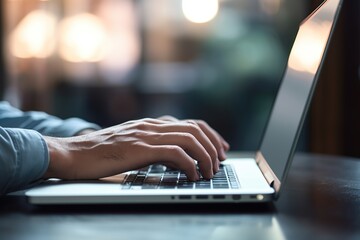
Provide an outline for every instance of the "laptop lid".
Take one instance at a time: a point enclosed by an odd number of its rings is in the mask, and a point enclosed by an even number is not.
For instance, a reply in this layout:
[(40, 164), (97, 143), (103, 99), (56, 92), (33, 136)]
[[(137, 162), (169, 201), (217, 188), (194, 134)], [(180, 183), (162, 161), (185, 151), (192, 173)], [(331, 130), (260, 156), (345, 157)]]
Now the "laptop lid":
[(281, 184), (286, 178), (296, 146), (310, 103), (319, 75), (329, 43), (330, 38), (340, 9), (341, 0), (327, 0), (322, 3), (312, 14), (301, 23), (290, 54), (285, 72), (266, 127), (263, 136), (259, 151), (257, 155), (258, 164), (267, 180), (275, 188), (277, 197), (278, 196)]

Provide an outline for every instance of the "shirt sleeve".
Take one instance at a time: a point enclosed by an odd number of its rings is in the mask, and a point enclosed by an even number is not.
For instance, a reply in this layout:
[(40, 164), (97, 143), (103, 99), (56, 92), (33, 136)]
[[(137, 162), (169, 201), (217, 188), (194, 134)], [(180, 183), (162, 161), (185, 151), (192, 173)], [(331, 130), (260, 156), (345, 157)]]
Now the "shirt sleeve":
[(48, 167), (49, 161), (49, 155), (47, 145), (42, 135), (58, 137), (68, 137), (73, 136), (85, 129), (101, 129), (97, 124), (90, 123), (78, 118), (72, 118), (64, 120), (50, 115), (43, 112), (23, 112), (11, 106), (6, 102), (0, 102), (0, 195), (13, 191), (24, 189), (40, 179), (44, 174)]
[(83, 130), (88, 129), (93, 129), (97, 130), (101, 128), (97, 124), (90, 123), (78, 118), (71, 118), (64, 120), (50, 115), (43, 112), (38, 112), (34, 111), (28, 112), (23, 112), (11, 106), (6, 102), (0, 102), (0, 126), (7, 128), (16, 128), (31, 129), (36, 131), (42, 134), (42, 135), (58, 137), (66, 137), (73, 136)]
[(48, 167), (49, 161), (49, 155), (47, 146), (42, 136), (37, 132), (32, 130), (0, 128), (0, 195), (13, 191), (22, 189), (40, 179), (44, 174)]

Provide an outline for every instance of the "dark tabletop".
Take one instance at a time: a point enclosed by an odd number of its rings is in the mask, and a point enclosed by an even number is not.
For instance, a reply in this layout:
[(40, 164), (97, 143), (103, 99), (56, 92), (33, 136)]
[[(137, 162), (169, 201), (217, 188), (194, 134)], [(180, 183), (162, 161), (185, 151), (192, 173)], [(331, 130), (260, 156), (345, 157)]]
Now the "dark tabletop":
[(296, 154), (288, 178), (279, 200), (274, 203), (261, 204), (223, 205), (208, 204), (200, 205), (140, 205), (118, 206), (114, 205), (72, 206), (56, 206), (38, 207), (29, 205), (23, 197), (6, 196), (0, 198), (0, 239), (37, 239), (129, 239), (133, 240), (156, 239), (204, 239), (208, 240), (247, 239), (360, 239), (360, 159), (320, 155)]

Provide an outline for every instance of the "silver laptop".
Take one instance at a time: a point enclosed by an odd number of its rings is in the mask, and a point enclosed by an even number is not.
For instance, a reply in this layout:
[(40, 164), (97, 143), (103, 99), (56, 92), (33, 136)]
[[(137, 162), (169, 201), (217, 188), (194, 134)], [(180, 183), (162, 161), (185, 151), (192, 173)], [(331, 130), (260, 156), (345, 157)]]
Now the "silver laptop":
[(184, 173), (161, 165), (153, 165), (143, 169), (128, 172), (107, 178), (91, 181), (62, 181), (55, 178), (25, 192), (29, 202), (35, 204), (106, 204), (161, 203), (247, 202), (263, 202), (277, 199), (290, 167), (296, 145), (315, 87), (334, 24), (340, 9), (341, 0), (327, 0), (306, 19), (301, 24), (289, 57), (287, 67), (277, 94), (262, 140), (259, 150), (251, 157), (230, 158), (223, 162), (220, 171), (210, 181), (204, 180), (196, 182), (188, 182)]

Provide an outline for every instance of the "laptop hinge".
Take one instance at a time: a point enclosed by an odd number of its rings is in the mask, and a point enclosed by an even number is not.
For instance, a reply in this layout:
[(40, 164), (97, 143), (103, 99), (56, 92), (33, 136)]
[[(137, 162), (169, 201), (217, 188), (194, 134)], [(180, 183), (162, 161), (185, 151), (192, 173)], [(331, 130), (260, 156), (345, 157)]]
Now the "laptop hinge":
[(256, 154), (255, 158), (258, 165), (265, 178), (270, 186), (274, 188), (277, 194), (279, 192), (281, 183), (273, 171), (260, 151), (259, 150)]

